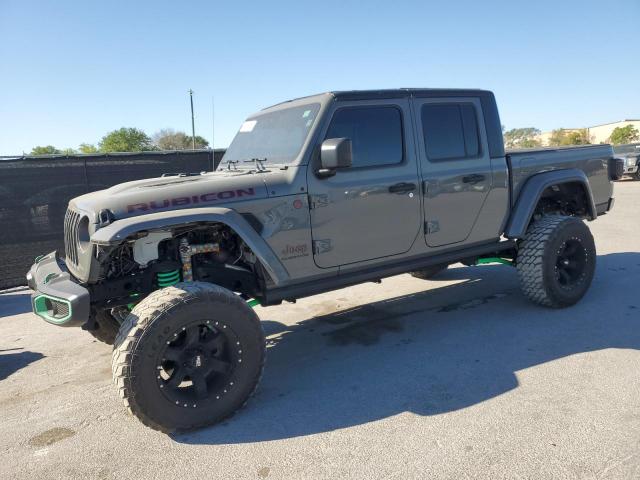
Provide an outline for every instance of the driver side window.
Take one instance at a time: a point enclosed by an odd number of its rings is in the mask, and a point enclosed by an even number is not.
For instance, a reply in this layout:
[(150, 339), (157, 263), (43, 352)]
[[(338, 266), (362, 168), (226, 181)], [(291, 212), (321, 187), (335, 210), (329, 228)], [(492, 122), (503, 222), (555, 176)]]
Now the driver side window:
[(404, 148), (402, 126), (402, 112), (395, 106), (364, 106), (362, 107), (347, 107), (337, 110), (333, 116), (325, 138), (339, 138), (343, 137), (351, 139), (352, 145), (352, 168), (399, 164), (403, 161), (404, 153)]

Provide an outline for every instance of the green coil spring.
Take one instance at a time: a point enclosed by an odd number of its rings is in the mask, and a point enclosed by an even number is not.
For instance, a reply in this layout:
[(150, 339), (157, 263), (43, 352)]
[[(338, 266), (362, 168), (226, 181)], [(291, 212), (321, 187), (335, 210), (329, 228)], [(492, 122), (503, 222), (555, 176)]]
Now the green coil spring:
[(157, 273), (157, 279), (156, 277), (158, 287), (161, 288), (172, 286), (180, 282), (181, 278), (180, 277), (180, 270), (172, 270), (174, 271), (162, 272)]

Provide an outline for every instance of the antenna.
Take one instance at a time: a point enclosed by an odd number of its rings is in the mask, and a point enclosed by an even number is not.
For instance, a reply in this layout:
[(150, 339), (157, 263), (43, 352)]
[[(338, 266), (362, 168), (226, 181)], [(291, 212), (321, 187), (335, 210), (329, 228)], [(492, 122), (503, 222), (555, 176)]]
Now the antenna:
[(214, 142), (215, 138), (215, 114), (214, 103), (214, 99), (213, 95), (211, 99), (212, 117), (212, 136), (211, 147), (214, 152), (214, 158), (215, 156), (215, 146)]
[(195, 126), (194, 120), (193, 99), (193, 93), (194, 93), (192, 89), (189, 89), (190, 100), (191, 112), (192, 133), (192, 149), (195, 150)]

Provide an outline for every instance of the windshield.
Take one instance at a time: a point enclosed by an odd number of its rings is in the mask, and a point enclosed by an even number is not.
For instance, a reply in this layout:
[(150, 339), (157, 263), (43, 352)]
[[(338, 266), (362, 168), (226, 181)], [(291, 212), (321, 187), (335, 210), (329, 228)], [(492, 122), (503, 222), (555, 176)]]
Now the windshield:
[(616, 154), (633, 154), (640, 153), (640, 144), (629, 144), (625, 145), (621, 145), (613, 146), (613, 149)]
[(320, 106), (318, 102), (297, 107), (293, 107), (251, 117), (244, 122), (228, 148), (221, 163), (222, 168), (227, 161), (245, 161), (255, 159), (265, 159), (269, 163), (290, 163), (297, 157), (317, 116)]

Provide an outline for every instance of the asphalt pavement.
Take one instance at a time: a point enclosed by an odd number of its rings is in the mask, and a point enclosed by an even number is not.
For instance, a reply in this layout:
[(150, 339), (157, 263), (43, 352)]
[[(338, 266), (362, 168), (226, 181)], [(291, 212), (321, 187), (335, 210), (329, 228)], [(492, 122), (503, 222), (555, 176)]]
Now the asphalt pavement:
[(150, 430), (126, 413), (111, 382), (111, 349), (79, 329), (50, 326), (30, 313), (29, 290), (19, 289), (0, 293), (0, 478), (144, 479), (357, 478), (493, 479), (497, 478), (626, 479), (640, 478), (640, 182), (626, 181), (617, 184), (615, 210), (590, 224), (598, 248), (597, 270), (591, 290), (576, 307), (556, 311), (532, 305), (520, 293), (515, 270), (509, 266), (453, 267), (429, 282), (402, 275), (374, 284), (365, 284), (275, 307), (256, 308), (268, 336), (267, 367), (256, 395), (241, 412), (221, 425), (186, 434), (166, 435)]

